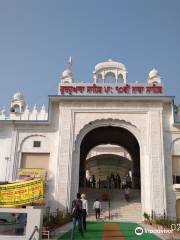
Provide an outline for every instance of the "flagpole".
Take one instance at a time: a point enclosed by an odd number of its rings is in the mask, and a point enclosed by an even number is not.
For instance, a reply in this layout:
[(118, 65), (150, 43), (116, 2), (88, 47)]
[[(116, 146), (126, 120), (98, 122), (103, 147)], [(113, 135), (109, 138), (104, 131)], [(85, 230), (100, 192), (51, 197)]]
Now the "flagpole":
[(70, 55), (69, 60), (69, 67), (72, 71), (72, 57)]

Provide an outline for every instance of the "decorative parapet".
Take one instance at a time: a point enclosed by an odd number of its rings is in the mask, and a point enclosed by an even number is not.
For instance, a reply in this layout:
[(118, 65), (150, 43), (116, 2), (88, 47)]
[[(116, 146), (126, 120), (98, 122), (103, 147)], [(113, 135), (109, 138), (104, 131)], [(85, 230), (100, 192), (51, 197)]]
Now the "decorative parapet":
[(3, 108), (4, 109), (0, 110), (0, 120), (31, 120), (35, 121), (35, 120), (39, 121), (43, 121), (48, 119), (48, 114), (46, 110), (44, 104), (39, 110), (36, 105), (34, 106), (32, 111), (30, 111), (28, 105), (27, 105), (24, 112), (5, 112), (7, 111)]

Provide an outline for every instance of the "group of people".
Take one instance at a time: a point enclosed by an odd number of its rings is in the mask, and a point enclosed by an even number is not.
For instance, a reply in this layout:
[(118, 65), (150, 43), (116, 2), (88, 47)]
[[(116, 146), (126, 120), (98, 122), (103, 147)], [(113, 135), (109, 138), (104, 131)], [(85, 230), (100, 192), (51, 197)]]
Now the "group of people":
[(109, 176), (107, 176), (106, 180), (96, 179), (95, 175), (89, 176), (90, 177), (86, 179), (86, 185), (87, 187), (96, 188), (106, 188), (115, 189), (119, 189), (123, 188), (124, 189), (128, 187), (129, 188), (131, 188), (132, 183), (131, 178), (129, 175), (129, 173), (125, 178), (124, 177), (122, 182), (120, 175), (117, 173), (115, 176), (114, 173), (110, 173), (112, 174)]
[(107, 176), (107, 180), (108, 186), (110, 189), (117, 188), (119, 188), (120, 190), (121, 186), (121, 178), (119, 174), (117, 173), (116, 177), (112, 172), (110, 176)]
[[(88, 202), (86, 198), (86, 195), (84, 194), (77, 193), (77, 198), (72, 201), (72, 205), (71, 212), (73, 222), (73, 226), (71, 235), (71, 239), (74, 239), (74, 233), (77, 222), (78, 224), (78, 228), (81, 235), (83, 237), (86, 230), (86, 218), (88, 214)], [(93, 209), (95, 210), (96, 220), (100, 219), (101, 203), (98, 199), (96, 199), (93, 205)]]

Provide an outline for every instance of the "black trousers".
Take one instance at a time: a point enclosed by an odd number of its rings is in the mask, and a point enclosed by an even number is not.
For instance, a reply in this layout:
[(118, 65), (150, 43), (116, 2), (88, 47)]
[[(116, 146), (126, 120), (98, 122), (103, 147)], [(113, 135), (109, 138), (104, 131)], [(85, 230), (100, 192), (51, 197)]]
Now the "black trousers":
[(95, 209), (96, 219), (98, 219), (100, 218), (100, 208), (97, 208)]
[(83, 225), (83, 229), (86, 230), (86, 218), (87, 214), (86, 209), (83, 209), (82, 216)]

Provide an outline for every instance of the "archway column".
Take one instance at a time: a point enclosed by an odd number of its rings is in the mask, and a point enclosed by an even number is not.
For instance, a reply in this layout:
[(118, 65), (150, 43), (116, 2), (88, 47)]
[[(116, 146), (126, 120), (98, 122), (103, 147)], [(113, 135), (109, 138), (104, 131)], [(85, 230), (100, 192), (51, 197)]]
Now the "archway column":
[[(73, 117), (71, 111), (72, 110), (65, 105), (61, 104), (59, 106), (59, 113), (61, 117), (60, 116), (59, 123), (59, 136), (58, 157), (58, 163), (56, 171), (55, 195), (55, 199), (57, 203), (57, 207), (62, 210), (65, 210), (70, 209), (71, 204), (70, 199), (71, 195), (72, 195), (71, 191), (72, 177), (72, 167), (73, 169), (72, 163), (73, 141)], [(74, 183), (74, 186), (76, 186), (76, 183)]]
[(155, 214), (162, 215), (166, 214), (167, 213), (166, 200), (166, 193), (165, 172), (164, 147), (163, 131), (162, 124), (162, 110), (157, 109), (159, 110), (152, 110), (149, 114), (149, 121), (150, 125), (149, 130), (149, 135), (148, 139), (149, 145), (149, 158), (150, 160), (149, 171), (151, 187), (150, 192), (150, 201), (152, 202), (151, 206), (152, 210)]

